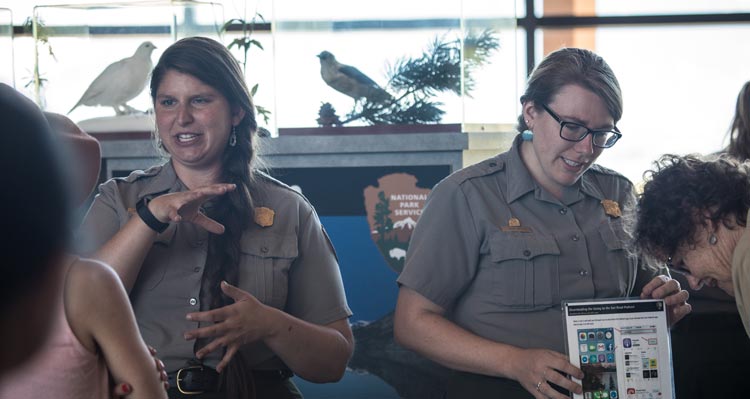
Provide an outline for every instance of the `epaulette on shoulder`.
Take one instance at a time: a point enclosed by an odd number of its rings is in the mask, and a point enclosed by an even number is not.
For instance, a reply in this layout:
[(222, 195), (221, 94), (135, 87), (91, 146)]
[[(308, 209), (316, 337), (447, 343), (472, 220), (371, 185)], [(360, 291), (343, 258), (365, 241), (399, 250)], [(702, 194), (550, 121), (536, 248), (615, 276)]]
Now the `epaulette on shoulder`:
[(307, 201), (307, 199), (297, 190), (285, 183), (271, 176), (264, 172), (259, 170), (254, 170), (254, 176), (257, 180), (271, 185), (294, 193)]
[(597, 164), (593, 164), (587, 171), (587, 173), (590, 172), (596, 174), (600, 176), (606, 176), (613, 177), (626, 182), (632, 186), (633, 185), (632, 181), (628, 178), (620, 173), (616, 171), (602, 166)]
[(160, 172), (164, 165), (156, 165), (149, 168), (145, 170), (134, 170), (126, 177), (117, 178), (114, 180), (118, 180), (126, 182), (131, 183), (143, 178), (151, 177), (156, 175)]
[(459, 184), (471, 179), (491, 175), (503, 171), (505, 168), (505, 161), (498, 156), (490, 158), (475, 164), (462, 169), (454, 173), (450, 178), (454, 180)]
[(609, 175), (628, 180), (625, 176), (620, 173), (616, 171), (602, 166), (598, 164), (593, 164), (589, 169), (589, 171), (596, 173), (605, 175)]

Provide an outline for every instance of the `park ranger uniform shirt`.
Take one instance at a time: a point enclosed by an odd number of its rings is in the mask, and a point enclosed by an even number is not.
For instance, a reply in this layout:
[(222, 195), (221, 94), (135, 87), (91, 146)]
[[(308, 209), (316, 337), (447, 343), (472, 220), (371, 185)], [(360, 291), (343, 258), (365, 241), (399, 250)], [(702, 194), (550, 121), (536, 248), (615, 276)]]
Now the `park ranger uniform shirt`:
[(520, 157), (520, 135), (509, 151), (456, 172), (439, 183), (430, 194), (411, 239), (404, 268), (398, 281), (446, 310), (446, 316), (462, 327), (484, 338), (524, 348), (546, 348), (564, 353), (564, 337), (561, 310), (561, 300), (623, 297), (640, 294), (641, 287), (658, 273), (655, 269), (645, 266), (625, 248), (630, 241), (624, 222), (634, 205), (634, 191), (630, 181), (613, 171), (594, 165), (573, 185), (565, 189), (559, 201), (534, 181)]
[[(253, 295), (264, 304), (283, 310), (296, 317), (315, 324), (324, 325), (350, 316), (335, 252), (311, 204), (300, 194), (282, 183), (258, 172), (254, 181), (256, 194), (253, 198), (256, 210), (263, 206), (274, 211), (272, 224), (251, 222), (240, 241), (239, 287)], [(158, 234), (144, 261), (130, 296), (140, 330), (145, 342), (156, 348), (169, 373), (183, 367), (196, 351), (195, 341), (186, 341), (182, 334), (202, 324), (184, 319), (187, 313), (208, 310), (208, 301), (201, 297), (201, 283), (207, 257), (209, 232), (191, 223), (173, 223), (162, 233)], [(102, 184), (84, 222), (80, 241), (84, 243), (83, 253), (92, 252), (108, 241), (133, 217), (138, 217), (134, 210), (139, 201), (166, 193), (188, 190), (176, 175), (171, 162), (142, 171), (135, 171), (125, 178), (112, 179)], [(249, 367), (259, 369), (278, 369), (287, 367), (263, 343), (250, 343), (241, 348)], [(205, 364), (215, 367), (221, 359), (222, 351), (215, 351), (203, 360)]]

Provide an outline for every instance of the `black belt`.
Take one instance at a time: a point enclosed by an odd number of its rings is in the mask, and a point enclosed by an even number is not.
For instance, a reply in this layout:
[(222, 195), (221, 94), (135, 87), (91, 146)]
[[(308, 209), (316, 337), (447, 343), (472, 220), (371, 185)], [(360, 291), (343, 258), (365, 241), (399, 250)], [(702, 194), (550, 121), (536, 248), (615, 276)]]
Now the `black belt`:
[(175, 387), (181, 394), (199, 394), (205, 392), (214, 392), (218, 391), (219, 381), (219, 374), (213, 368), (197, 365), (183, 368), (168, 374), (168, 380), (170, 387)]
[[(168, 380), (170, 387), (175, 388), (182, 394), (197, 394), (205, 392), (217, 392), (219, 387), (219, 373), (210, 367), (197, 365), (183, 368), (168, 374)], [(275, 383), (284, 381), (294, 375), (290, 370), (280, 369), (275, 370), (252, 370), (253, 380), (258, 383)]]

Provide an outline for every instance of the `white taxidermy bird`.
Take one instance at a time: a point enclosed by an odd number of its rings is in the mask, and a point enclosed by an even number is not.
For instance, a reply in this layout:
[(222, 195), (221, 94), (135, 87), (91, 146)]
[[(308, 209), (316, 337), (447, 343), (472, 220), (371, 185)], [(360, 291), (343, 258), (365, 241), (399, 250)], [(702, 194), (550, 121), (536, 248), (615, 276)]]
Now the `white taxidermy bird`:
[(316, 56), (320, 59), (321, 71), (321, 75), (326, 84), (338, 91), (353, 98), (356, 103), (359, 99), (364, 98), (372, 102), (381, 103), (393, 97), (370, 78), (356, 68), (352, 66), (339, 63), (333, 54), (325, 50)]
[(133, 56), (122, 59), (107, 66), (93, 81), (76, 104), (68, 113), (69, 114), (80, 105), (91, 106), (108, 106), (113, 107), (117, 115), (136, 112), (137, 110), (125, 104), (140, 94), (147, 85), (149, 75), (154, 67), (151, 59), (151, 55), (156, 46), (149, 41), (145, 41), (139, 46)]

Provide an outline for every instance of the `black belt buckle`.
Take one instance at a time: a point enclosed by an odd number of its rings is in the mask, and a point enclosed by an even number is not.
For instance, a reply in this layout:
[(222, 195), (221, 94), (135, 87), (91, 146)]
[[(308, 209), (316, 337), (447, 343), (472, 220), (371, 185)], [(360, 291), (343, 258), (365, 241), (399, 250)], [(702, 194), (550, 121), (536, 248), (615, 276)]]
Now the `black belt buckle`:
[(204, 393), (205, 391), (194, 390), (184, 389), (181, 383), (184, 379), (183, 376), (189, 372), (193, 370), (198, 371), (203, 371), (204, 367), (202, 366), (190, 366), (188, 367), (182, 368), (178, 370), (175, 379), (178, 391), (183, 394), (188, 395), (195, 395)]

